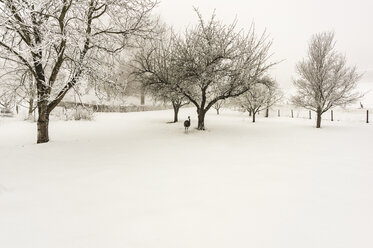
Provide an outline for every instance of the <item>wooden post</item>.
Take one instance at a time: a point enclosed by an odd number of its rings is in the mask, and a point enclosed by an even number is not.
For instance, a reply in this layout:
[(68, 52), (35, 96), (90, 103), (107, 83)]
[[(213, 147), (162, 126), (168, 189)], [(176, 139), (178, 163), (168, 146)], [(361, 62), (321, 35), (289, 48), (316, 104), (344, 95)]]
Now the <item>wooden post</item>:
[(366, 113), (366, 123), (369, 123), (369, 110), (367, 110)]
[(278, 117), (280, 117), (280, 110), (278, 110)]
[(309, 110), (309, 119), (311, 119), (311, 110)]
[(331, 121), (333, 121), (333, 110), (331, 110)]
[(291, 118), (294, 118), (293, 111), (292, 109), (291, 112)]

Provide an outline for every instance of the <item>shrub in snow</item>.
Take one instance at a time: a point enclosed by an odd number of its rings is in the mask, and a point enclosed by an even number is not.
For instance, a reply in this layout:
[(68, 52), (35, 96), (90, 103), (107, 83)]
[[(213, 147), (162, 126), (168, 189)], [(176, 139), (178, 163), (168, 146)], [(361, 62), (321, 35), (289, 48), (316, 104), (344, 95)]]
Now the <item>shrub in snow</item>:
[(87, 108), (82, 106), (78, 106), (72, 109), (64, 109), (61, 111), (56, 111), (52, 112), (52, 114), (55, 119), (68, 121), (71, 120), (78, 120), (76, 121), (83, 120), (87, 120), (89, 121), (94, 119), (94, 112), (91, 108)]
[(0, 108), (0, 116), (7, 117), (11, 117), (13, 116), (13, 112), (8, 108)]
[(74, 120), (93, 120), (94, 118), (94, 114), (93, 110), (89, 108), (85, 108), (81, 106), (78, 106), (73, 113), (72, 118)]

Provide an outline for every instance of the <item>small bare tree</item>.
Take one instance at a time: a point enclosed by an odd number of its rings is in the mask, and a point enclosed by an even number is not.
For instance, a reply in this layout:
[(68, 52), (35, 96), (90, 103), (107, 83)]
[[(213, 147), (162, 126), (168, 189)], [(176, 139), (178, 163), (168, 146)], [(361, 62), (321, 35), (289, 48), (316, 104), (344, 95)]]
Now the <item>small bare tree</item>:
[(28, 109), (28, 119), (32, 120), (32, 115), (36, 108), (37, 91), (36, 86), (35, 80), (30, 70), (26, 69), (27, 70), (20, 70), (19, 73), (12, 73), (12, 78), (8, 78), (8, 82), (3, 84), (13, 90), (16, 98), (16, 104)]
[(27, 103), (28, 113), (28, 119), (31, 119), (32, 117), (33, 112), (35, 111), (36, 107), (37, 91), (35, 79), (32, 74), (29, 70), (26, 70), (22, 75), (20, 81), (20, 87), (18, 87), (17, 94), (21, 99), (21, 104), (25, 99)]
[(267, 77), (260, 80), (254, 85), (246, 92), (237, 98), (236, 101), (239, 107), (241, 107), (244, 111), (248, 111), (250, 116), (252, 116), (252, 122), (256, 122), (256, 114), (260, 111), (267, 110), (274, 105), (280, 101), (282, 97), (282, 94), (276, 82), (271, 79)]
[(220, 110), (225, 103), (225, 101), (223, 100), (219, 101), (217, 101), (213, 106), (213, 107), (216, 111), (218, 116), (220, 114)]
[(178, 91), (174, 86), (179, 84), (180, 77), (177, 68), (175, 68), (174, 58), (175, 46), (175, 37), (173, 32), (164, 26), (160, 28), (158, 36), (151, 40), (144, 41), (140, 48), (135, 54), (133, 62), (133, 74), (136, 75), (138, 80), (142, 82), (144, 89), (153, 96), (156, 100), (160, 100), (166, 102), (171, 102), (174, 110), (174, 122), (178, 122), (178, 114), (181, 107), (190, 103), (186, 96)]
[(173, 90), (166, 87), (158, 87), (161, 85), (152, 85), (156, 87), (148, 86), (147, 88), (147, 92), (151, 94), (155, 100), (163, 101), (165, 103), (171, 103), (173, 108), (174, 115), (173, 120), (174, 123), (178, 122), (178, 115), (180, 108), (188, 104), (189, 104), (189, 102), (187, 98), (183, 95), (174, 91)]
[(16, 96), (14, 90), (12, 89), (2, 87), (1, 89), (0, 87), (0, 107), (4, 108), (4, 111), (9, 112), (11, 112), (11, 110), (15, 105), (15, 100)]
[(357, 72), (356, 67), (348, 67), (346, 63), (346, 58), (335, 50), (334, 32), (324, 32), (313, 36), (309, 45), (308, 57), (302, 61), (298, 63), (296, 69), (299, 76), (294, 82), (297, 91), (296, 95), (292, 99), (293, 104), (317, 112), (317, 120), (316, 127), (320, 129), (322, 114), (334, 107), (350, 104), (358, 100), (362, 95), (354, 91), (358, 81), (362, 77)]

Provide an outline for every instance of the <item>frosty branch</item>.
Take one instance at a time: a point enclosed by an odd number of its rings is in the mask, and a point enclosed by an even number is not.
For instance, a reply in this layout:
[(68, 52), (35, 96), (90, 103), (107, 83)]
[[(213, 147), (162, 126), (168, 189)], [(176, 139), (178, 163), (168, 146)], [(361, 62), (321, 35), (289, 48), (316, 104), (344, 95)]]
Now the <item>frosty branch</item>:
[(158, 2), (151, 0), (136, 0), (132, 1), (124, 0), (113, 1), (109, 0), (92, 0), (88, 1), (66, 0), (34, 0), (30, 1), (14, 0), (0, 0), (0, 22), (4, 24), (0, 30), (0, 48), (8, 55), (4, 59), (21, 67), (27, 68), (35, 78), (37, 91), (38, 121), (38, 132), (37, 143), (48, 142), (49, 138), (48, 132), (49, 114), (61, 101), (70, 89), (80, 82), (83, 76), (87, 76), (97, 73), (102, 69), (108, 69), (104, 63), (100, 64), (99, 58), (118, 55), (125, 47), (131, 46), (131, 42), (137, 37), (151, 37), (153, 21), (150, 14)]

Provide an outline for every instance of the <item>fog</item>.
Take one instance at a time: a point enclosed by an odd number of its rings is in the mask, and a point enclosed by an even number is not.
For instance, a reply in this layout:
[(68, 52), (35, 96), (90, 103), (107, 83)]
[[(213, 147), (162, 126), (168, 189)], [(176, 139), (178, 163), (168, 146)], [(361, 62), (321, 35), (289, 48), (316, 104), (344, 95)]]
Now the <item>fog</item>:
[(373, 88), (373, 20), (371, 13), (373, 6), (373, 2), (367, 0), (347, 1), (329, 0), (325, 1), (319, 0), (310, 1), (300, 0), (263, 0), (257, 1), (235, 0), (162, 0), (157, 10), (163, 21), (174, 27), (176, 31), (182, 32), (188, 26), (196, 24), (197, 16), (193, 10), (193, 6), (199, 9), (204, 18), (209, 18), (215, 9), (218, 18), (228, 24), (237, 18), (238, 22), (237, 27), (248, 30), (251, 22), (255, 23), (256, 31), (261, 34), (265, 29), (273, 40), (272, 52), (274, 60), (282, 61), (272, 72), (282, 87), (288, 91), (292, 91), (292, 79), (295, 75), (295, 64), (306, 55), (309, 40), (313, 34), (324, 31), (335, 31), (336, 46), (339, 51), (346, 55), (348, 63), (356, 66), (364, 75), (360, 83), (366, 88), (368, 82)]

